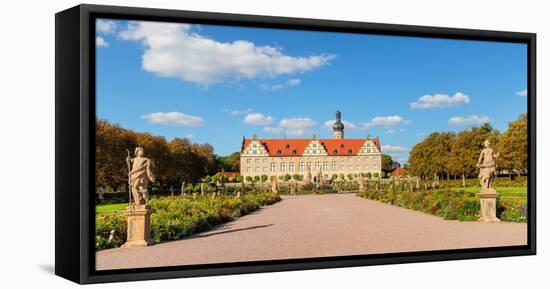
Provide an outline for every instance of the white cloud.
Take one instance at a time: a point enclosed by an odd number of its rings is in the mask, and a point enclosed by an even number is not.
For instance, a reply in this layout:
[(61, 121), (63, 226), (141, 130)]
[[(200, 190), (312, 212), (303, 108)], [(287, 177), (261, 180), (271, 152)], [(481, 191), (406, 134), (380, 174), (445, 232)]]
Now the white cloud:
[(230, 114), (231, 115), (236, 116), (238, 115), (249, 114), (253, 112), (253, 109), (249, 108), (248, 109), (242, 110), (235, 110), (225, 109), (224, 111)]
[(115, 22), (110, 20), (106, 20), (98, 19), (96, 22), (96, 31), (99, 33), (109, 34), (114, 33), (117, 27)]
[(460, 105), (465, 104), (469, 104), (470, 100), (469, 96), (465, 95), (460, 92), (458, 92), (451, 96), (445, 94), (425, 95), (420, 97), (417, 101), (409, 103), (412, 109), (422, 109), (437, 108), (441, 108)]
[(282, 119), (279, 123), (279, 127), (286, 128), (284, 129), (294, 130), (307, 129), (312, 127), (316, 125), (315, 121), (311, 119), (306, 117), (307, 118), (286, 118)]
[(284, 132), (286, 135), (297, 136), (304, 136), (313, 134), (314, 132), (312, 128), (318, 123), (311, 119), (306, 117), (302, 118), (298, 117), (299, 118), (285, 118), (280, 121), (277, 127), (265, 127), (264, 130), (265, 131), (272, 134), (279, 134)]
[[(345, 130), (357, 130), (362, 128), (350, 121), (345, 120), (341, 120), (341, 121), (344, 125)], [(333, 126), (336, 120), (334, 119), (329, 120), (325, 121), (323, 127), (328, 130), (332, 130), (333, 128)]]
[(275, 84), (268, 85), (270, 84), (260, 84), (260, 86), (259, 86), (262, 90), (269, 91), (278, 91), (283, 89), (287, 87), (298, 86), (301, 82), (301, 80), (299, 79), (290, 79), (286, 81), (288, 82), (283, 83)]
[(379, 116), (372, 118), (370, 122), (364, 123), (364, 127), (369, 128), (374, 126), (389, 127), (401, 124), (405, 124), (410, 122), (402, 117), (397, 115), (393, 115), (391, 116)]
[(290, 86), (296, 86), (300, 84), (301, 82), (301, 80), (299, 79), (290, 79), (287, 81), (287, 85)]
[(109, 45), (109, 43), (103, 38), (99, 36), (96, 36), (96, 46), (99, 47), (108, 47)]
[(479, 116), (477, 115), (472, 115), (468, 117), (459, 116), (453, 117), (451, 117), (448, 122), (451, 125), (460, 126), (481, 124), (489, 122), (489, 117), (484, 115)]
[(191, 31), (191, 26), (186, 24), (165, 23), (142, 21), (138, 22), (131, 22), (126, 29), (119, 34), (122, 39), (129, 40), (142, 41), (146, 49), (142, 57), (142, 68), (163, 77), (176, 77), (184, 80), (202, 85), (209, 85), (218, 83), (228, 80), (251, 79), (259, 77), (273, 77), (279, 75), (289, 75), (306, 72), (328, 64), (336, 56), (331, 54), (321, 54), (309, 56), (293, 56), (285, 55), (281, 48), (266, 46), (258, 46), (250, 41), (240, 40), (229, 42), (220, 42)]
[(266, 116), (260, 113), (253, 113), (246, 115), (244, 119), (244, 122), (252, 125), (258, 125), (262, 126), (265, 125), (269, 125), (273, 123), (273, 117), (271, 116)]
[(201, 117), (189, 115), (179, 112), (155, 112), (147, 115), (143, 115), (142, 118), (147, 120), (152, 123), (155, 123), (167, 125), (171, 124), (196, 127), (203, 125), (203, 120)]
[(408, 148), (400, 146), (386, 145), (382, 145), (381, 149), (385, 152), (404, 152), (409, 150)]
[(397, 132), (393, 129), (390, 129), (385, 132), (387, 134), (394, 134)]
[(281, 134), (284, 130), (284, 128), (278, 127), (264, 127), (263, 130), (268, 133), (273, 134)]
[(520, 96), (524, 97), (527, 96), (528, 92), (527, 89), (523, 89), (525, 90), (518, 91), (515, 93), (519, 96)]

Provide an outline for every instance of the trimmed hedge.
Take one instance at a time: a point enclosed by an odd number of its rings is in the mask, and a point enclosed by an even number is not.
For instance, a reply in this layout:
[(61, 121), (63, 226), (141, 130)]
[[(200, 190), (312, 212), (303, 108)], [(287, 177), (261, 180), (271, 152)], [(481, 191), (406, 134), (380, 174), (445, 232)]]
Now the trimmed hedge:
[[(270, 193), (245, 194), (238, 198), (231, 196), (220, 196), (213, 199), (210, 195), (198, 196), (195, 200), (190, 196), (152, 198), (149, 203), (152, 207), (151, 226), (151, 238), (157, 241), (177, 240), (208, 229), (225, 222), (229, 221), (257, 210), (262, 206), (273, 204), (281, 200), (280, 195)], [(96, 250), (120, 247), (126, 240), (127, 223), (126, 216), (121, 213), (96, 218)]]
[[(368, 190), (357, 193), (357, 196), (377, 201), (423, 212), (441, 217), (447, 220), (472, 221), (476, 221), (480, 216), (480, 203), (479, 199), (475, 194), (462, 191), (452, 191), (438, 190), (425, 192), (421, 192), (380, 190)], [(502, 221), (515, 222), (527, 222), (527, 205), (525, 201), (519, 198), (509, 198), (503, 199), (497, 198), (497, 215)]]

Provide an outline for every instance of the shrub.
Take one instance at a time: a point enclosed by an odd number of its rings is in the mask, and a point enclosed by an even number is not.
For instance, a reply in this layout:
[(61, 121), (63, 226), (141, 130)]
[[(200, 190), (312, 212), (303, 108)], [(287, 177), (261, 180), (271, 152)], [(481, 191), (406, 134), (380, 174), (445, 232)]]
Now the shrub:
[[(382, 189), (378, 190), (370, 189), (365, 190), (367, 191), (359, 192), (357, 196), (399, 206), (439, 216), (448, 220), (471, 221), (476, 221), (480, 216), (480, 202), (478, 197), (471, 193), (462, 191), (433, 190), (426, 192), (416, 192), (397, 190), (390, 191)], [(497, 199), (497, 217), (503, 221), (516, 222), (527, 222), (527, 205), (524, 199), (518, 198), (508, 198), (503, 200)]]
[[(149, 203), (152, 207), (151, 226), (151, 237), (157, 241), (177, 240), (208, 229), (214, 226), (257, 210), (262, 206), (270, 205), (281, 200), (279, 195), (271, 193), (259, 193), (257, 194), (245, 194), (238, 198), (231, 196), (222, 196), (214, 199), (209, 196), (199, 196), (195, 199), (189, 196), (183, 197), (164, 197), (151, 199)], [(119, 247), (126, 241), (127, 220), (125, 216), (120, 214), (96, 218), (96, 250)]]

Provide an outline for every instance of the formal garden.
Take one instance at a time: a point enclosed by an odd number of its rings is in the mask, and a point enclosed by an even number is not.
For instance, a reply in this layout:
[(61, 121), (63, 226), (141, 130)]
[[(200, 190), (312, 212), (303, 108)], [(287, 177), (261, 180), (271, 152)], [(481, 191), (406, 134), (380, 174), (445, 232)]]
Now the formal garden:
[[(269, 192), (259, 192), (257, 193), (246, 193), (238, 197), (229, 194), (213, 195), (191, 195), (154, 197), (148, 202), (152, 209), (151, 222), (151, 238), (157, 242), (164, 241), (177, 240), (209, 229), (215, 226), (255, 211), (264, 206), (273, 204), (281, 200), (279, 195)], [(127, 234), (127, 218), (123, 212), (128, 205), (127, 203), (98, 205), (96, 211), (96, 250), (119, 247), (126, 242)]]

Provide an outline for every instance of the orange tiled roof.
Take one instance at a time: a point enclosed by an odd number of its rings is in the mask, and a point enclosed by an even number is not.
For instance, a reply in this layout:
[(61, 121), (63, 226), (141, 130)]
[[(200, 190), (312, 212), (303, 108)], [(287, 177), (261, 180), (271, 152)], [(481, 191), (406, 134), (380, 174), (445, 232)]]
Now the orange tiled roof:
[[(270, 156), (301, 156), (307, 146), (313, 139), (256, 139), (265, 146)], [(351, 155), (356, 155), (361, 147), (367, 139), (318, 139), (326, 150), (328, 155), (346, 156), (349, 155), (349, 150), (351, 150)], [(241, 151), (251, 143), (252, 139), (244, 138)], [(378, 137), (371, 140), (380, 150), (380, 145)], [(334, 154), (335, 149), (337, 153)]]
[(398, 167), (393, 170), (392, 175), (398, 176), (401, 175), (407, 175), (409, 174), (408, 170), (405, 169), (401, 167)]

